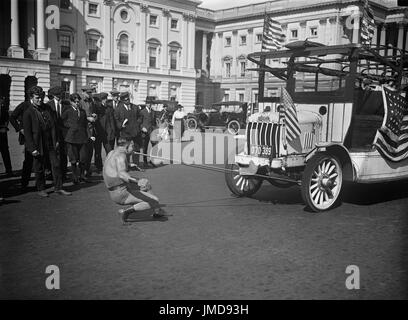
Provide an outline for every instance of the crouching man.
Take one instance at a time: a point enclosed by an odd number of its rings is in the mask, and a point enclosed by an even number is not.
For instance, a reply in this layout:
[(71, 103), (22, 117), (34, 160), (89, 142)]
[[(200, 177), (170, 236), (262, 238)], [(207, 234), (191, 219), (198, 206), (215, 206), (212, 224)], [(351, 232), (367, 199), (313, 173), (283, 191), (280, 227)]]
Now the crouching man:
[(156, 196), (151, 193), (151, 186), (147, 179), (143, 178), (138, 179), (133, 177), (128, 174), (128, 168), (127, 155), (133, 154), (133, 141), (123, 138), (119, 138), (117, 142), (117, 147), (107, 155), (103, 168), (103, 176), (105, 184), (109, 191), (111, 199), (116, 203), (120, 205), (132, 205), (124, 209), (120, 209), (118, 213), (123, 223), (126, 224), (128, 216), (133, 212), (150, 212), (156, 218), (165, 216), (164, 211), (160, 209), (159, 200)]

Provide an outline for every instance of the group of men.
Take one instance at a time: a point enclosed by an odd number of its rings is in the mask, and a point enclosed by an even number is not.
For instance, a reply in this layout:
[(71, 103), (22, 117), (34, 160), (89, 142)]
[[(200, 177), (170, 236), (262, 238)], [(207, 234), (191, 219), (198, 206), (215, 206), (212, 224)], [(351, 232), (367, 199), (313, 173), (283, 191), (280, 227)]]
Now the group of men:
[[(23, 192), (27, 188), (33, 168), (34, 169), (38, 194), (42, 197), (48, 197), (45, 187), (46, 171), (50, 171), (54, 182), (55, 192), (63, 196), (72, 194), (62, 189), (62, 184), (67, 178), (68, 159), (71, 164), (73, 183), (89, 182), (89, 178), (92, 174), (91, 161), (93, 157), (97, 174), (103, 170), (102, 155), (102, 145), (107, 155), (112, 150), (120, 137), (132, 142), (136, 151), (143, 149), (143, 161), (144, 167), (154, 166), (152, 162), (148, 162), (146, 156), (150, 139), (150, 135), (156, 123), (155, 114), (149, 105), (135, 105), (130, 102), (129, 92), (110, 91), (111, 99), (108, 99), (109, 94), (104, 92), (96, 93), (92, 87), (84, 87), (81, 94), (75, 93), (66, 97), (61, 86), (52, 87), (48, 91), (48, 101), (45, 102), (46, 94), (40, 86), (33, 86), (27, 91), (28, 99), (17, 106), (10, 116), (10, 122), (19, 134), (19, 143), (25, 145), (25, 157), (22, 170), (21, 185)], [(140, 155), (133, 152), (127, 155), (129, 161), (132, 154), (133, 162), (130, 166), (137, 170), (144, 171), (139, 167)], [(9, 172), (12, 168), (6, 168)]]

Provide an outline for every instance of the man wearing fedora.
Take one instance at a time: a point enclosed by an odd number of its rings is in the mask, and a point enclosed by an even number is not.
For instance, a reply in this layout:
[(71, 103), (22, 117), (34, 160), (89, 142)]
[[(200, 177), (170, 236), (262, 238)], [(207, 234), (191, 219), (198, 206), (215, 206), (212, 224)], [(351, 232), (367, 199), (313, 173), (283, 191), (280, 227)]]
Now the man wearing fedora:
[[(130, 102), (130, 97), (128, 92), (122, 92), (120, 95), (120, 102), (115, 110), (115, 118), (116, 126), (119, 131), (119, 136), (128, 140), (132, 140), (136, 148), (134, 149), (139, 150), (141, 145), (139, 138), (141, 118), (140, 112), (138, 107)], [(139, 154), (133, 154), (132, 156), (133, 164), (130, 164), (130, 167), (135, 169), (139, 171), (142, 171), (139, 166)], [(130, 155), (127, 157), (130, 158)]]

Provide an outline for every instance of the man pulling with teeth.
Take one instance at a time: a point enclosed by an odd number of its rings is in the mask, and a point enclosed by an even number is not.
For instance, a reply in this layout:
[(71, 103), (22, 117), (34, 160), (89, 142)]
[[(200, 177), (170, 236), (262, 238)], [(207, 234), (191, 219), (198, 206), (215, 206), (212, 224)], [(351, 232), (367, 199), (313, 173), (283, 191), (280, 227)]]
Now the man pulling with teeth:
[(151, 186), (149, 182), (146, 178), (142, 178), (138, 179), (128, 174), (128, 163), (127, 156), (133, 153), (134, 142), (130, 140), (120, 137), (117, 142), (117, 147), (107, 155), (103, 168), (103, 176), (106, 187), (108, 188), (111, 199), (116, 203), (122, 205), (132, 205), (125, 209), (120, 209), (118, 213), (124, 225), (128, 222), (128, 216), (133, 212), (151, 212), (154, 218), (166, 216), (164, 211), (160, 209), (159, 200), (151, 191)]

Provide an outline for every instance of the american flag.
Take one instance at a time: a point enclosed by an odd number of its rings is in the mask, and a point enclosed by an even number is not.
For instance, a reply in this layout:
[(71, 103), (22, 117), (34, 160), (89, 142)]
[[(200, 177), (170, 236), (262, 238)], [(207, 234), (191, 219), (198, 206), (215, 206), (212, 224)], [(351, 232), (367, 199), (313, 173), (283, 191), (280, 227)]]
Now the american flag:
[(286, 130), (286, 136), (288, 143), (300, 136), (301, 132), (297, 116), (296, 108), (291, 97), (285, 88), (281, 86), (281, 102), (284, 107), (284, 111)]
[(364, 0), (363, 14), (362, 15), (360, 30), (361, 34), (361, 43), (364, 44), (370, 44), (374, 35), (374, 34), (376, 27), (374, 16), (373, 12), (369, 5), (368, 0)]
[(285, 40), (285, 36), (282, 29), (281, 24), (270, 16), (265, 14), (263, 30), (262, 43), (262, 50), (277, 50), (281, 49)]
[(381, 155), (387, 159), (394, 162), (398, 162), (408, 158), (408, 104), (403, 96), (400, 95), (396, 92), (383, 87), (383, 97), (385, 109), (385, 123), (377, 132), (374, 144)]

